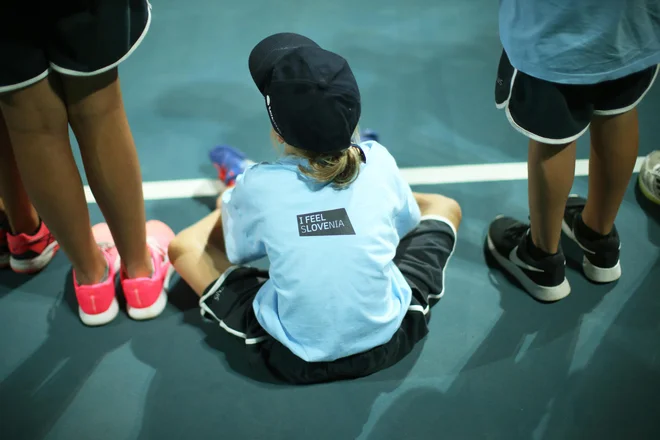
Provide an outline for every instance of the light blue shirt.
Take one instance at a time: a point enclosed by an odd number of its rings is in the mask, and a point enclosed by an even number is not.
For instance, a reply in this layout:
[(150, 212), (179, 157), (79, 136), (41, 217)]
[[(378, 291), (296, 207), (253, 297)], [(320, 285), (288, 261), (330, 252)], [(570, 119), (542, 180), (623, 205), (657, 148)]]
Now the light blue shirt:
[(262, 286), (253, 303), (255, 314), (263, 329), (305, 361), (330, 361), (365, 351), (388, 342), (400, 326), (411, 301), (411, 289), (393, 261), (399, 240), (420, 223), (420, 212), (409, 186), (401, 176), (394, 159), (382, 145), (370, 140), (361, 144), (367, 158), (356, 181), (345, 189), (337, 190), (330, 185), (322, 185), (303, 175), (297, 165), (308, 163), (303, 159), (287, 156), (274, 163), (260, 163), (249, 168), (237, 180), (236, 186), (222, 195), (222, 214), (226, 251), (232, 264), (244, 264), (266, 256), (270, 262), (270, 279)]
[(500, 0), (499, 23), (501, 41), (512, 65), (519, 70), (531, 76), (553, 82), (568, 84), (592, 84), (620, 78), (660, 63), (660, 0)]

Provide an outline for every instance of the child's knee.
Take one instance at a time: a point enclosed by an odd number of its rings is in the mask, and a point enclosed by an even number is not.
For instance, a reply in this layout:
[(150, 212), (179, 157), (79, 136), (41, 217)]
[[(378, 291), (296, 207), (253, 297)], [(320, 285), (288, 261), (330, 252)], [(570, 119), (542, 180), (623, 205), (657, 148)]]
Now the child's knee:
[(462, 219), (462, 209), (459, 203), (454, 199), (437, 194), (437, 203), (438, 209), (442, 212), (444, 216), (456, 221), (455, 227), (458, 227)]
[(422, 216), (428, 216), (433, 215), (445, 217), (451, 221), (454, 226), (458, 229), (462, 219), (462, 210), (460, 204), (454, 199), (438, 194), (415, 193), (415, 197), (419, 205)]
[(168, 256), (170, 261), (175, 265), (177, 260), (186, 252), (187, 244), (186, 236), (185, 235), (185, 230), (176, 235), (174, 239), (170, 243), (168, 247)]

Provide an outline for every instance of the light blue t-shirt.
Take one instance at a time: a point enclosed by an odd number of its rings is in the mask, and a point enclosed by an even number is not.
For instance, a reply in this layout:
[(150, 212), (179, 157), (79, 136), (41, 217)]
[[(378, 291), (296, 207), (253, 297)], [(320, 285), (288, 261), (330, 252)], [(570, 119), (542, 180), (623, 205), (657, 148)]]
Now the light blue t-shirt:
[(528, 75), (552, 82), (568, 84), (592, 84), (620, 78), (660, 63), (660, 0), (500, 0), (499, 19), (500, 36), (504, 48), (513, 66)]
[(307, 163), (305, 159), (287, 156), (274, 163), (260, 163), (249, 168), (237, 180), (236, 186), (222, 195), (222, 214), (226, 251), (232, 264), (244, 264), (266, 256), (270, 260), (269, 279), (260, 289), (253, 304), (257, 319), (268, 333), (305, 361), (330, 361), (365, 351), (388, 342), (400, 326), (411, 301), (411, 289), (393, 261), (399, 240), (420, 223), (420, 212), (409, 185), (403, 180), (394, 159), (382, 145), (369, 141), (361, 144), (367, 158), (356, 181), (345, 189), (337, 190), (330, 185), (321, 185), (298, 171), (298, 165)]

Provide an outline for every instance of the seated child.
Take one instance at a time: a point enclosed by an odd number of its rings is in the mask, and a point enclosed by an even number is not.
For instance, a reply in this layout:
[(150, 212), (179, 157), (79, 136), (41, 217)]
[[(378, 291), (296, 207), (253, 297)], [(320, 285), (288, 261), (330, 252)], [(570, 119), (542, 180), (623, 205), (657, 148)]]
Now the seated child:
[[(358, 145), (357, 126), (361, 111), (359, 88), (346, 60), (298, 34), (275, 34), (258, 43), (249, 57), (249, 68), (258, 89), (263, 94), (275, 139), (284, 145), (284, 156), (273, 163), (248, 164), (245, 170), (224, 172), (230, 184), (236, 174), (235, 184), (221, 195), (221, 208), (179, 233), (168, 248), (175, 269), (199, 296), (202, 315), (218, 322), (223, 329), (244, 340), (246, 345), (277, 377), (292, 383), (315, 383), (366, 376), (397, 363), (427, 334), (431, 303), (444, 295), (444, 270), (454, 249), (462, 212), (456, 201), (435, 194), (414, 194), (399, 172), (395, 160), (383, 146), (373, 140)], [(266, 271), (245, 265), (267, 256), (271, 267)]]

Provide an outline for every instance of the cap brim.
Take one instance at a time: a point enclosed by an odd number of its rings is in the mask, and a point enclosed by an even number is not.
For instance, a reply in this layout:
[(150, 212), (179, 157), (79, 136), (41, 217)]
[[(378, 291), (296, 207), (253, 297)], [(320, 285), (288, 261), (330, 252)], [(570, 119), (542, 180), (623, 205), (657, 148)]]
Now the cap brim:
[(265, 89), (277, 60), (291, 51), (301, 47), (309, 46), (314, 47), (319, 47), (319, 45), (310, 39), (301, 35), (293, 33), (277, 33), (266, 38), (256, 45), (251, 52), (249, 58), (249, 69), (252, 77), (257, 87), (264, 96)]

